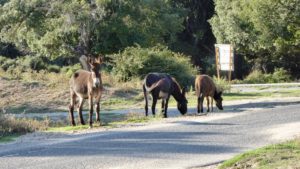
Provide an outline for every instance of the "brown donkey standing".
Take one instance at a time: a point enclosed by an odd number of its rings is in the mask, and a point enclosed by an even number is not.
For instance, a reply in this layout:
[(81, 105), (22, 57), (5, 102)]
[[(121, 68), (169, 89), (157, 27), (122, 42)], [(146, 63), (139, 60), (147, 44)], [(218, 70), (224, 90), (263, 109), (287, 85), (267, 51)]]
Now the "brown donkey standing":
[(223, 100), (221, 96), (222, 94), (222, 92), (218, 92), (216, 87), (212, 79), (207, 75), (198, 75), (195, 80), (195, 86), (197, 98), (197, 112), (200, 113), (200, 110), (202, 114), (203, 112), (203, 103), (204, 97), (206, 97), (207, 103), (207, 112), (209, 112), (210, 111), (209, 102), (209, 97), (211, 97), (211, 111), (214, 111), (213, 110), (213, 100), (217, 101), (216, 102), (216, 106), (221, 110), (223, 110), (222, 101)]
[(99, 73), (100, 69), (100, 65), (101, 65), (103, 61), (101, 56), (95, 57), (90, 57), (92, 56), (86, 57), (85, 56), (80, 58), (81, 62), (84, 61), (83, 67), (84, 67), (89, 70), (79, 70), (74, 73), (70, 80), (70, 87), (71, 101), (69, 107), (69, 109), (70, 121), (73, 126), (75, 126), (74, 116), (73, 114), (74, 110), (74, 106), (75, 106), (77, 102), (76, 100), (78, 99), (78, 103), (77, 105), (80, 123), (83, 125), (85, 124), (82, 114), (82, 107), (84, 102), (84, 98), (89, 100), (89, 124), (91, 128), (92, 126), (93, 106), (94, 100), (95, 98), (96, 108), (96, 121), (100, 122), (99, 111), (100, 113), (100, 101), (103, 87), (102, 85), (101, 74)]

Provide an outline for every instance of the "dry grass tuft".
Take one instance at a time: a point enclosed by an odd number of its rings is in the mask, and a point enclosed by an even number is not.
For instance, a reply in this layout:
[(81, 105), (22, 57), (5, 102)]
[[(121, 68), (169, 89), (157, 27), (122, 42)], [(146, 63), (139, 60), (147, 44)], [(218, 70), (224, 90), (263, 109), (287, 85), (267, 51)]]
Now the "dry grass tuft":
[(20, 119), (14, 117), (14, 116), (1, 113), (0, 114), (0, 136), (11, 135), (9, 134), (20, 133), (24, 133), (38, 131), (44, 130), (48, 128), (50, 124), (50, 120), (48, 119), (41, 120), (31, 119), (22, 118)]

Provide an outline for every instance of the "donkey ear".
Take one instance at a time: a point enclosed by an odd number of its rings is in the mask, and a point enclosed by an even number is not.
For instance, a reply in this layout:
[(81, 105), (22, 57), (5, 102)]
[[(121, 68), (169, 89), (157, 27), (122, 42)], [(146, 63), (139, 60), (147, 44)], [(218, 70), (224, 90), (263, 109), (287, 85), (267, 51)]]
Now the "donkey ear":
[(96, 58), (96, 62), (100, 64), (104, 63), (103, 62), (103, 57), (104, 56), (100, 55)]
[(219, 94), (220, 97), (223, 93), (223, 91), (220, 91)]
[(94, 63), (93, 62), (93, 58), (91, 56), (87, 56), (87, 62), (90, 64)]

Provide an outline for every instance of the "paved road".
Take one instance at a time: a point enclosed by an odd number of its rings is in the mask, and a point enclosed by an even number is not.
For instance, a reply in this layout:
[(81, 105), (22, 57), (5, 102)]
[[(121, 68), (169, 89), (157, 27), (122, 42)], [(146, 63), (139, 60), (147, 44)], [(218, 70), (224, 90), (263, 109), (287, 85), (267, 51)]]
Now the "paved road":
[(214, 113), (207, 116), (192, 116), (177, 118), (170, 118), (163, 123), (156, 123), (145, 126), (114, 129), (107, 131), (95, 132), (83, 134), (65, 134), (50, 136), (46, 139), (35, 138), (21, 142), (0, 145), (0, 169), (11, 169), (15, 168), (22, 169), (82, 169), (117, 168), (140, 169), (169, 168), (173, 169), (180, 168), (191, 168), (219, 162), (229, 158), (238, 153), (274, 142), (268, 129), (291, 123), (298, 123), (300, 120), (300, 104), (294, 105), (276, 106), (263, 109), (221, 113)]

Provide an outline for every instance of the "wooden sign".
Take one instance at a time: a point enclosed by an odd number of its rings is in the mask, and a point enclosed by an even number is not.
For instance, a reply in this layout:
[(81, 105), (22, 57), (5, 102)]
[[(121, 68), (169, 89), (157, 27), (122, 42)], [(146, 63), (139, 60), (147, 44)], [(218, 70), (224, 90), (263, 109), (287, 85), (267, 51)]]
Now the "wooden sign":
[(216, 61), (217, 75), (219, 79), (220, 77), (220, 70), (224, 71), (228, 71), (229, 75), (228, 75), (229, 80), (231, 80), (231, 72), (234, 71), (234, 66), (233, 62), (234, 58), (233, 49), (232, 45), (228, 44), (215, 44)]

